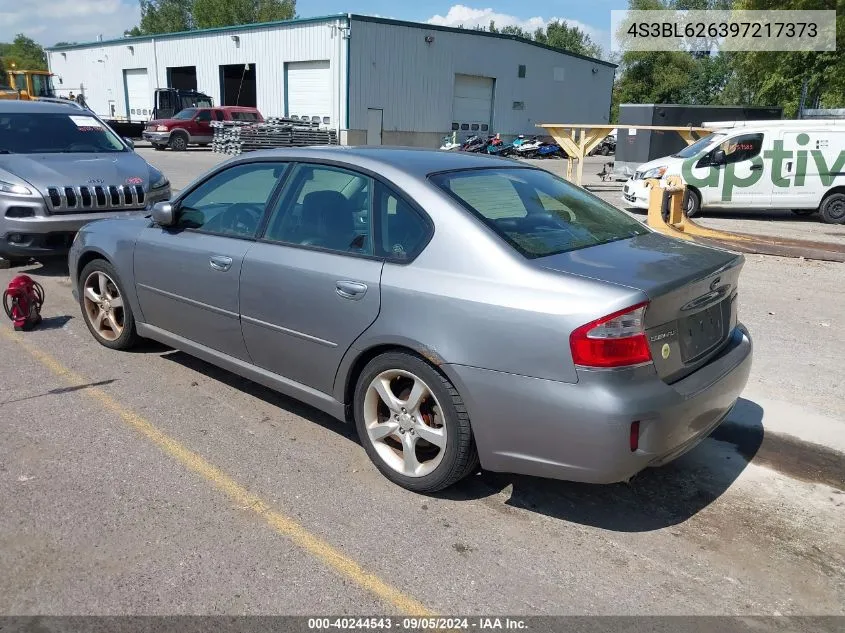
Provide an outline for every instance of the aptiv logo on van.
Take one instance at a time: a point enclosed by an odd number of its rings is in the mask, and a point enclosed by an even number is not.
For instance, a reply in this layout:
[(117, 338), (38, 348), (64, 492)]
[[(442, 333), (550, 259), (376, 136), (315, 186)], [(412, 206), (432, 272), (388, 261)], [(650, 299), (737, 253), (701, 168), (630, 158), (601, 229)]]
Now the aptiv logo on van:
[[(796, 151), (784, 149), (784, 140), (773, 140), (773, 147), (742, 163), (752, 165), (747, 176), (738, 176), (735, 171), (740, 163), (729, 163), (722, 165), (709, 165), (706, 176), (697, 175), (694, 171), (698, 162), (709, 152), (703, 152), (682, 162), (681, 173), (687, 185), (699, 188), (721, 188), (721, 201), (731, 201), (735, 190), (754, 186), (767, 174), (775, 188), (805, 187), (808, 174), (808, 163), (811, 158), (817, 171), (812, 173), (819, 178), (823, 186), (830, 187), (837, 176), (845, 176), (845, 151), (840, 151), (832, 164), (828, 164), (827, 159), (820, 149), (800, 149)], [(802, 133), (797, 135), (796, 142), (799, 147), (805, 147), (810, 143), (809, 134)], [(789, 173), (790, 179), (784, 173), (784, 164), (795, 162), (795, 171)], [(765, 169), (765, 162), (770, 163), (771, 169)]]

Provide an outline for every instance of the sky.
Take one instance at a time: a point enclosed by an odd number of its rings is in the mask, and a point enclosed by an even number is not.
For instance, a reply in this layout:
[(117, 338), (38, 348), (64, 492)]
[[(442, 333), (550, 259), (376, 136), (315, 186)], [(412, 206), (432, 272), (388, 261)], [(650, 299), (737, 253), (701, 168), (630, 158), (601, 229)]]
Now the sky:
[[(585, 29), (606, 51), (609, 47), (610, 10), (627, 8), (627, 0), (466, 0), (459, 4), (452, 1), (423, 0), (418, 2), (390, 0), (297, 0), (297, 11), (302, 18), (348, 12), (452, 26), (488, 25), (492, 18), (498, 26), (513, 24), (532, 30), (554, 19), (562, 20)], [(60, 41), (95, 41), (100, 33), (105, 40), (115, 38), (139, 22), (139, 0), (0, 0), (0, 42), (9, 42), (19, 33), (23, 33), (45, 46), (51, 46)]]

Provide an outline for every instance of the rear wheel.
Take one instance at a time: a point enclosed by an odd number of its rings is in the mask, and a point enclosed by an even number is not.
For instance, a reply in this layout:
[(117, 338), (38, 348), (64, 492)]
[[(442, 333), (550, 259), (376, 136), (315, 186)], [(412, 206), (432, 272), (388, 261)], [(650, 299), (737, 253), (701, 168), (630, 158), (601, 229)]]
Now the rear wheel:
[(185, 151), (188, 146), (188, 138), (185, 134), (177, 133), (172, 135), (169, 142), (169, 146), (172, 150), (177, 151)]
[(138, 338), (133, 314), (116, 271), (110, 263), (101, 259), (96, 259), (85, 266), (81, 274), (78, 288), (79, 300), (87, 327), (97, 341), (104, 346), (112, 349), (125, 350), (134, 346)]
[(845, 224), (845, 194), (841, 193), (835, 193), (828, 196), (822, 203), (820, 209), (821, 217), (825, 223), (834, 224)]
[(687, 189), (687, 200), (685, 210), (687, 217), (692, 218), (701, 216), (701, 198), (697, 191), (693, 189)]
[(472, 472), (478, 466), (478, 458), (467, 412), (461, 397), (450, 381), (421, 359), (404, 352), (390, 352), (377, 357), (368, 363), (360, 375), (355, 391), (354, 416), (359, 437), (368, 455), (383, 475), (396, 484), (414, 492), (434, 492), (447, 488)]

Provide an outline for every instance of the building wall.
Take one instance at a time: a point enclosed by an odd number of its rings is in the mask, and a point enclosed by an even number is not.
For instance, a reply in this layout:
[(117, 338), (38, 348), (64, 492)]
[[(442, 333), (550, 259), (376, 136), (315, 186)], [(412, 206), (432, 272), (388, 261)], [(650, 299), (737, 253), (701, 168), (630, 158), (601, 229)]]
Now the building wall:
[[(360, 20), (353, 16), (350, 41), (349, 138), (361, 138), (360, 132), (367, 130), (367, 108), (383, 108), (383, 143), (397, 141), (411, 145), (436, 146), (444, 135), (451, 133), (454, 78), (455, 73), (495, 77), (492, 132), (508, 136), (523, 134), (543, 134), (537, 123), (607, 123), (609, 118), (614, 67), (520, 42), (487, 36)], [(526, 65), (526, 78), (518, 78), (518, 65)], [(514, 102), (524, 103), (524, 109), (513, 109)], [(425, 36), (433, 36), (434, 42), (426, 43)], [(462, 139), (469, 132), (459, 132)]]
[[(265, 116), (280, 116), (284, 114), (284, 63), (293, 61), (330, 60), (335, 86), (331, 127), (345, 124), (346, 42), (331, 25), (345, 22), (345, 18), (320, 21), (304, 21), (258, 28), (225, 29), (152, 38), (135, 38), (49, 51), (48, 56), (50, 70), (61, 78), (62, 82), (54, 81), (63, 96), (70, 90), (77, 94), (83, 87), (88, 105), (98, 114), (109, 115), (111, 103), (117, 116), (126, 116), (126, 103), (123, 81), (123, 69), (148, 68), (150, 104), (152, 108), (153, 91), (158, 87), (167, 87), (167, 67), (196, 66), (198, 90), (211, 96), (216, 105), (221, 100), (220, 64), (256, 64), (257, 106)], [(233, 34), (239, 37), (238, 43), (232, 40)]]

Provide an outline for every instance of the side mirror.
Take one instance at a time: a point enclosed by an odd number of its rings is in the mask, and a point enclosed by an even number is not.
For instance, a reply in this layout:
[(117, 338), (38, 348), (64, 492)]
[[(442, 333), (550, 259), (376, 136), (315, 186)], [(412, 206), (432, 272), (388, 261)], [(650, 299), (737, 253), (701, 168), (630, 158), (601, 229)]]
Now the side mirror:
[(175, 219), (175, 214), (173, 204), (168, 201), (162, 201), (154, 204), (152, 208), (152, 218), (155, 223), (163, 227), (173, 226)]
[(724, 150), (718, 149), (714, 151), (712, 158), (712, 164), (717, 165), (722, 165), (726, 163), (726, 156)]
[(127, 137), (123, 137), (123, 141), (128, 145), (130, 149), (134, 150), (135, 148), (133, 140)]

